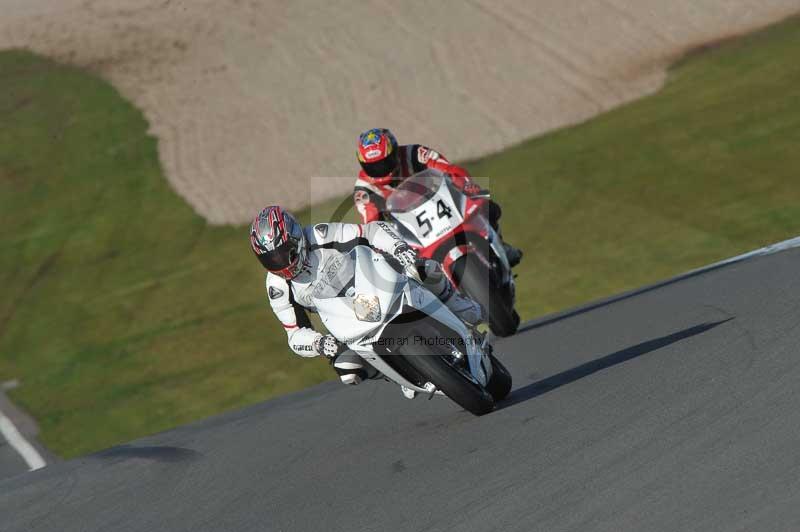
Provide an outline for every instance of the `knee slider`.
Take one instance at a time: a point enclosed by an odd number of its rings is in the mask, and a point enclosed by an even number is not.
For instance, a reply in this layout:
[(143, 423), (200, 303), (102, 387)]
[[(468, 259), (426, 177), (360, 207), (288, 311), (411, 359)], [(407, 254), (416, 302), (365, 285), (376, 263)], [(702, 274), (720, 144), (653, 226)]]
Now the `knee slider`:
[(368, 376), (363, 364), (349, 357), (341, 357), (341, 356), (334, 359), (333, 364), (334, 369), (344, 384), (355, 385), (368, 378)]
[(357, 374), (353, 373), (346, 374), (340, 374), (340, 379), (343, 384), (350, 385), (356, 385), (360, 383), (363, 379)]

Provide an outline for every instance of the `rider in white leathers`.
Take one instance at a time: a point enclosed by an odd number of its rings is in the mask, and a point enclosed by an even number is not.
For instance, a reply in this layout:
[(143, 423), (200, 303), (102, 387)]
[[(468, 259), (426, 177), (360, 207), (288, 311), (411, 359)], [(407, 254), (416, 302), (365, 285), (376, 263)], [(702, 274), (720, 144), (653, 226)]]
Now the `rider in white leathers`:
[[(318, 276), (326, 264), (343, 256), (350, 260), (348, 254), (355, 246), (366, 245), (391, 255), (405, 268), (416, 267), (422, 281), (447, 307), (468, 324), (474, 325), (483, 319), (480, 305), (457, 293), (436, 262), (417, 258), (415, 253), (384, 221), (365, 224), (325, 223), (303, 228), (290, 214), (275, 205), (261, 211), (251, 226), (250, 239), (254, 252), (267, 270), (266, 286), (271, 307), (286, 331), (290, 349), (302, 357), (326, 356), (331, 358), (335, 369), (343, 383), (356, 384), (375, 375), (375, 369), (331, 335), (325, 335), (314, 330), (305, 310), (315, 312), (314, 297)], [(414, 397), (410, 390), (403, 390), (406, 397)]]

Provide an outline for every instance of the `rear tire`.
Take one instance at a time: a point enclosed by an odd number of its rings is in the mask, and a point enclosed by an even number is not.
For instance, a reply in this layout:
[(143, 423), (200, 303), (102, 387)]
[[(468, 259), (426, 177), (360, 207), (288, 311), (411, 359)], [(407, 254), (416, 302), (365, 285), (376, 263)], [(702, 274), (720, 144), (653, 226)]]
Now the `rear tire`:
[(508, 287), (501, 286), (498, 277), (495, 272), (488, 268), (480, 259), (466, 255), (453, 264), (452, 272), (459, 289), (481, 305), (488, 314), (488, 322), (491, 330), (497, 337), (507, 337), (516, 333), (520, 323), (520, 318), (513, 306), (512, 299)]
[[(431, 382), (448, 397), (457, 404), (473, 414), (479, 416), (491, 412), (495, 407), (493, 396), (482, 386), (473, 380), (458, 368), (449, 362), (451, 355), (451, 350), (449, 346), (440, 340), (447, 337), (439, 333), (435, 325), (430, 323), (427, 319), (412, 325), (410, 330), (411, 334), (407, 335), (408, 343), (396, 347), (395, 354), (403, 356), (404, 360), (423, 376)], [(430, 340), (423, 343), (418, 340), (421, 338)], [(417, 384), (424, 386), (425, 382)]]

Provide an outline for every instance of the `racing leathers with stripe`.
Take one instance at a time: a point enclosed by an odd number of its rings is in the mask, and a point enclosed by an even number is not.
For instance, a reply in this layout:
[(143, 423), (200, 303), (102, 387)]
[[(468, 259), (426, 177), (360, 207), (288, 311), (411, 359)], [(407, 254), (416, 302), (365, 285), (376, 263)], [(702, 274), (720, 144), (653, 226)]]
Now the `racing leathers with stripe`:
[[(289, 346), (294, 353), (304, 357), (314, 357), (324, 354), (318, 351), (323, 335), (314, 329), (305, 310), (316, 312), (313, 295), (321, 273), (335, 260), (352, 260), (348, 254), (355, 246), (366, 245), (381, 252), (393, 254), (398, 245), (406, 245), (385, 221), (364, 224), (324, 223), (303, 228), (307, 249), (303, 270), (290, 281), (267, 272), (266, 287), (271, 308), (286, 331)], [(417, 266), (423, 283), (435, 295), (452, 311), (467, 323), (474, 324), (481, 320), (481, 308), (475, 302), (457, 293), (436, 262), (422, 259)], [(344, 383), (355, 384), (369, 375), (369, 365), (349, 349), (334, 359), (334, 367)]]

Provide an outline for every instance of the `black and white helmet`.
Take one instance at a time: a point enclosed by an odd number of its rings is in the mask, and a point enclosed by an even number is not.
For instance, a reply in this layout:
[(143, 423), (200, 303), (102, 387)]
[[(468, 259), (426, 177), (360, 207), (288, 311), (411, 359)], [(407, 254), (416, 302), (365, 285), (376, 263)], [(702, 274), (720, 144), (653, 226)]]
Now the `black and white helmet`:
[(288, 280), (299, 274), (303, 267), (306, 254), (306, 242), (301, 224), (289, 213), (285, 211), (279, 206), (268, 206), (261, 211), (252, 222), (250, 229), (250, 239), (252, 249), (265, 269)]

